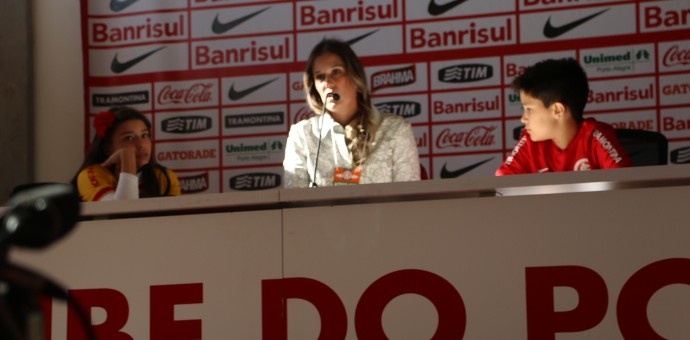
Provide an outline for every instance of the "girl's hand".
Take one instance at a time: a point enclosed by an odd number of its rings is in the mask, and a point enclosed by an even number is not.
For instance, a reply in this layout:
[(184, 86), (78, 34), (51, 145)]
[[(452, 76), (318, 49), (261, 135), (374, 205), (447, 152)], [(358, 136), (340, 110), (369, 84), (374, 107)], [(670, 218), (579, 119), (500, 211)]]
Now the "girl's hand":
[(116, 165), (116, 175), (122, 172), (129, 173), (135, 175), (137, 174), (136, 155), (136, 148), (134, 146), (130, 147), (121, 148), (112, 153), (108, 159), (100, 165), (104, 167), (108, 167), (112, 165)]

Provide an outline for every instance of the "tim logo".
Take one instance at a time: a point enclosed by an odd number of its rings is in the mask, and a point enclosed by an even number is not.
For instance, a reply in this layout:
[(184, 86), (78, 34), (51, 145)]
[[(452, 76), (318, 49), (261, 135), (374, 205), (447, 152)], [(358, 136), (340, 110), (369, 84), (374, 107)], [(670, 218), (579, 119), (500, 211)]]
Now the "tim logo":
[(678, 149), (672, 151), (670, 155), (671, 157), (671, 162), (675, 164), (686, 164), (690, 163), (690, 147), (686, 147)]
[(387, 112), (395, 114), (404, 118), (410, 118), (421, 114), (421, 104), (416, 102), (410, 101), (392, 101), (380, 103), (375, 105), (379, 111), (383, 112)]
[(402, 68), (391, 70), (387, 70), (375, 73), (371, 76), (372, 92), (389, 87), (397, 87), (412, 84), (416, 81), (416, 69), (414, 65)]
[(199, 132), (208, 130), (212, 128), (212, 120), (210, 117), (202, 116), (185, 116), (183, 117), (179, 117), (169, 118), (162, 121), (162, 128), (163, 132), (172, 133), (178, 133), (182, 134)]
[(94, 106), (99, 107), (126, 106), (127, 105), (144, 104), (149, 103), (150, 99), (149, 92), (147, 91), (137, 91), (133, 92), (129, 92), (113, 94), (92, 94), (92, 102)]
[(251, 173), (240, 175), (230, 178), (230, 188), (234, 190), (245, 191), (252, 191), (276, 188), (281, 186), (281, 178), (278, 174), (270, 173)]
[(463, 64), (461, 65), (456, 65), (444, 68), (438, 71), (438, 80), (442, 82), (453, 83), (462, 83), (479, 81), (492, 78), (493, 76), (493, 66), (482, 64)]
[(208, 173), (204, 173), (199, 175), (184, 177), (179, 177), (182, 194), (190, 194), (204, 192), (209, 189), (209, 177)]

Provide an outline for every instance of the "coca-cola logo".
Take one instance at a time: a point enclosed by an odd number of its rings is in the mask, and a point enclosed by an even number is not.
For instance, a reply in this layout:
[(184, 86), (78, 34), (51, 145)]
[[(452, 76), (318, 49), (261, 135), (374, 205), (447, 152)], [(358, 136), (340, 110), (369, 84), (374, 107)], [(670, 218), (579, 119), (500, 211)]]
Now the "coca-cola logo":
[(177, 104), (191, 104), (208, 103), (213, 100), (212, 83), (196, 83), (187, 88), (177, 89), (172, 87), (171, 85), (167, 85), (161, 89), (157, 99), (158, 104), (162, 105)]
[(310, 108), (306, 107), (302, 107), (294, 114), (293, 119), (293, 124), (312, 117), (315, 115), (313, 111)]
[(436, 147), (440, 149), (451, 148), (466, 148), (491, 146), (496, 145), (494, 131), (496, 130), (496, 126), (476, 126), (468, 131), (453, 132), (450, 128), (444, 129), (438, 136), (436, 142)]
[(671, 67), (681, 65), (690, 65), (690, 50), (682, 49), (677, 45), (672, 46), (666, 53), (663, 58), (663, 64), (667, 67)]

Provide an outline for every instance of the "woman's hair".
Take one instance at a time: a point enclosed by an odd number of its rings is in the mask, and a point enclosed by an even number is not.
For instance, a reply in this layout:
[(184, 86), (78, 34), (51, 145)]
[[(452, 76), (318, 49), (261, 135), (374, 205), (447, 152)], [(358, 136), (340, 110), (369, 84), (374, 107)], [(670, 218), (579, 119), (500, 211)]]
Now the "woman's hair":
[[(145, 115), (134, 109), (127, 107), (114, 107), (108, 110), (114, 118), (113, 122), (108, 122), (110, 126), (99, 126), (98, 118), (94, 123), (97, 132), (94, 136), (81, 166), (72, 180), (72, 184), (78, 189), (77, 179), (81, 171), (90, 165), (102, 163), (108, 159), (107, 151), (112, 142), (114, 131), (123, 123), (130, 120), (139, 120), (144, 122), (149, 131), (152, 132), (152, 124)], [(168, 196), (170, 192), (171, 184), (166, 168), (155, 161), (153, 146), (152, 144), (151, 154), (151, 158), (147, 164), (137, 170), (141, 172), (142, 180), (142, 187), (140, 191), (140, 197), (151, 197)], [(166, 180), (166, 187), (162, 189), (156, 176), (156, 170), (160, 171)], [(112, 173), (116, 170), (114, 165), (109, 168)]]
[(355, 166), (360, 166), (364, 163), (374, 146), (376, 133), (381, 123), (380, 113), (372, 105), (364, 68), (360, 60), (348, 44), (339, 40), (331, 39), (324, 39), (313, 48), (308, 59), (303, 79), (308, 104), (316, 114), (321, 114), (324, 105), (315, 86), (313, 65), (317, 58), (327, 53), (332, 53), (339, 56), (345, 64), (347, 75), (353, 82), (357, 90), (357, 112), (351, 123), (346, 126), (346, 141), (353, 158), (352, 161)]

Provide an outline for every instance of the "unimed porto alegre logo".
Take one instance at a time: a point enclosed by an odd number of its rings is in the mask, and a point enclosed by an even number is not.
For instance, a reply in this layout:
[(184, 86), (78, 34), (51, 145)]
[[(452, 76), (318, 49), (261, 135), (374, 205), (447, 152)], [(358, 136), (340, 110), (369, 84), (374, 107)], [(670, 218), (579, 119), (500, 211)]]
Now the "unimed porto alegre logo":
[(261, 172), (249, 173), (235, 176), (229, 179), (230, 189), (242, 191), (251, 191), (277, 188), (281, 186), (281, 176), (275, 173)]
[(473, 82), (493, 78), (493, 66), (484, 64), (461, 64), (443, 68), (438, 71), (438, 78), (440, 82), (455, 83), (460, 83)]

